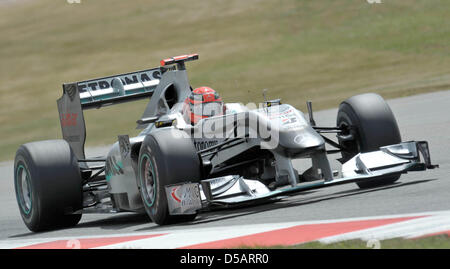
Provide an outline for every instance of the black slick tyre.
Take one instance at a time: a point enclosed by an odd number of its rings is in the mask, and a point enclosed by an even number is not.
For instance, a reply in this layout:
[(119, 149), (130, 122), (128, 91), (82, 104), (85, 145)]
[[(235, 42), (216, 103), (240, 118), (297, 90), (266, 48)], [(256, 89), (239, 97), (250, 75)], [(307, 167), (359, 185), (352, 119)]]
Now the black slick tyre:
[[(339, 144), (346, 149), (342, 154), (342, 160), (345, 162), (357, 154), (367, 152), (379, 150), (379, 147), (400, 143), (401, 139), (400, 132), (395, 118), (389, 106), (386, 102), (380, 95), (373, 93), (368, 93), (351, 97), (341, 103), (339, 107), (337, 118), (337, 127), (350, 127), (349, 132), (353, 135), (354, 139), (349, 141), (344, 141), (339, 138)], [(372, 180), (357, 182), (357, 185), (361, 188), (371, 188), (394, 183), (399, 179), (400, 174), (394, 174)]]
[(32, 142), (20, 146), (16, 153), (14, 168), (14, 181), (16, 196), (21, 216), (28, 229), (34, 232), (53, 229), (68, 227), (76, 225), (81, 220), (81, 214), (72, 214), (82, 208), (82, 181), (77, 160), (68, 143), (63, 140), (48, 140), (46, 141)]
[(200, 160), (191, 138), (187, 137), (185, 133), (179, 130), (172, 128), (165, 128), (154, 132), (146, 136), (141, 146), (138, 165), (138, 177), (141, 195), (146, 212), (154, 223), (161, 225), (190, 221), (195, 220), (196, 214), (184, 215), (170, 215), (168, 209), (168, 204), (165, 190), (165, 186), (185, 182), (197, 182), (201, 179)]

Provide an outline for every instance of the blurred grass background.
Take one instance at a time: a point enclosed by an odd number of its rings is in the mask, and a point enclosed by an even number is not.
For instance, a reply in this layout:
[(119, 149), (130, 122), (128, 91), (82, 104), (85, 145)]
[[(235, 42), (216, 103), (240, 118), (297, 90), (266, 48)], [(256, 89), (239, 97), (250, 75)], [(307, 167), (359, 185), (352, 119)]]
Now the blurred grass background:
[[(376, 92), (387, 98), (399, 97), (418, 93), (450, 89), (450, 0), (427, 0), (407, 1), (383, 0), (381, 4), (370, 4), (365, 0), (230, 0), (186, 1), (168, 0), (160, 1), (128, 0), (81, 0), (81, 4), (68, 4), (66, 0), (0, 0), (0, 160), (13, 159), (15, 151), (20, 144), (35, 140), (61, 138), (56, 102), (63, 92), (60, 84), (159, 66), (161, 58), (190, 53), (199, 53), (201, 60), (188, 63), (188, 73), (193, 87), (208, 85), (219, 91), (226, 102), (261, 102), (263, 89), (269, 89), (268, 97), (281, 99), (304, 110), (306, 100), (313, 100), (314, 110), (337, 106), (344, 99), (352, 95), (365, 92)], [(87, 123), (87, 145), (109, 144), (115, 141), (118, 134), (135, 134), (135, 122), (144, 110), (145, 101), (85, 112)]]

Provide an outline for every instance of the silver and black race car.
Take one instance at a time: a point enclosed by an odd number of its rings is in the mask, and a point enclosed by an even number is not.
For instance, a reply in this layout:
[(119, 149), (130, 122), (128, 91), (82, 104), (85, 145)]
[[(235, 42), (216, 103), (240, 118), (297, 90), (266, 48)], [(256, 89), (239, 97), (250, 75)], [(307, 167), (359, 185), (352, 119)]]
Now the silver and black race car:
[[(57, 102), (63, 139), (33, 142), (21, 145), (16, 154), (14, 172), (16, 196), (23, 220), (32, 232), (76, 225), (84, 212), (128, 212), (147, 213), (152, 221), (160, 225), (194, 220), (198, 213), (205, 210), (274, 201), (301, 191), (354, 182), (361, 188), (377, 187), (397, 181), (402, 173), (436, 168), (431, 162), (427, 141), (414, 141), (402, 142), (398, 126), (391, 109), (379, 95), (370, 93), (350, 97), (339, 105), (336, 126), (326, 127), (315, 126), (311, 103), (307, 101), (308, 117), (289, 104), (283, 104), (278, 100), (266, 100), (256, 107), (237, 103), (227, 103), (225, 113), (205, 118), (192, 125), (183, 114), (183, 102), (192, 91), (187, 75), (185, 62), (198, 59), (197, 53), (165, 59), (158, 68), (85, 81), (63, 84), (63, 95)], [(150, 99), (136, 126), (142, 130), (138, 136), (119, 135), (116, 143), (112, 145), (107, 155), (93, 158), (86, 158), (84, 148), (86, 133), (83, 111), (141, 99)], [(329, 159), (331, 154), (338, 154), (341, 170), (331, 170)], [(311, 159), (310, 166), (293, 168), (292, 159)], [(336, 134), (336, 142), (324, 134)]]

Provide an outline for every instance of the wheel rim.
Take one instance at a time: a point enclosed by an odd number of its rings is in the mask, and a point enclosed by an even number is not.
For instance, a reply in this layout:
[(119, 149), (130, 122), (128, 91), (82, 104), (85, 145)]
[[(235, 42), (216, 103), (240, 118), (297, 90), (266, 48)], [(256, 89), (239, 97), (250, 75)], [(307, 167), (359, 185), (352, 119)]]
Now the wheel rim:
[[(344, 147), (349, 148), (351, 152), (351, 155), (355, 155), (359, 152), (361, 152), (361, 147), (356, 136), (360, 135), (354, 132), (350, 131), (348, 132), (351, 133), (355, 136), (355, 140), (352, 142), (349, 141), (345, 142)], [(350, 128), (352, 125), (346, 118), (342, 119), (338, 125), (339, 128)]]
[(17, 196), (18, 202), (24, 213), (27, 215), (31, 212), (32, 206), (32, 199), (31, 182), (28, 170), (26, 169), (24, 165), (20, 164), (17, 169), (16, 177), (17, 183)]
[(156, 188), (157, 188), (155, 175), (153, 165), (150, 158), (147, 154), (142, 155), (141, 164), (141, 188), (145, 203), (150, 207), (153, 205), (155, 199), (156, 193)]

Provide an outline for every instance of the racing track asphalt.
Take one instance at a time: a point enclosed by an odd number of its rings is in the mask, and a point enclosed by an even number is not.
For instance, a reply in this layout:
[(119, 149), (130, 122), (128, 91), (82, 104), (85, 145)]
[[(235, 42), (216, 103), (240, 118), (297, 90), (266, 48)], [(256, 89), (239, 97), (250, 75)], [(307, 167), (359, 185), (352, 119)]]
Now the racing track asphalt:
[[(450, 171), (450, 90), (390, 100), (388, 101), (397, 119), (402, 135), (403, 141), (414, 140), (427, 140), (430, 144), (432, 162), (440, 165), (439, 169), (410, 173), (402, 176), (396, 184), (369, 190), (360, 190), (354, 183), (306, 192), (275, 203), (242, 208), (201, 213), (194, 222), (163, 227), (159, 227), (149, 221), (147, 216), (128, 213), (114, 214), (85, 214), (79, 225), (73, 228), (40, 233), (30, 233), (22, 222), (14, 194), (12, 162), (0, 163), (0, 240), (100, 235), (115, 235), (139, 232), (169, 230), (179, 229), (230, 226), (249, 224), (320, 220), (423, 212), (450, 209), (450, 179), (448, 175)], [(335, 122), (337, 108), (313, 113), (316, 123), (321, 126), (332, 126)], [(106, 148), (95, 148), (87, 151), (94, 156)], [(297, 161), (296, 166), (303, 164)], [(332, 164), (336, 168), (336, 161)]]

